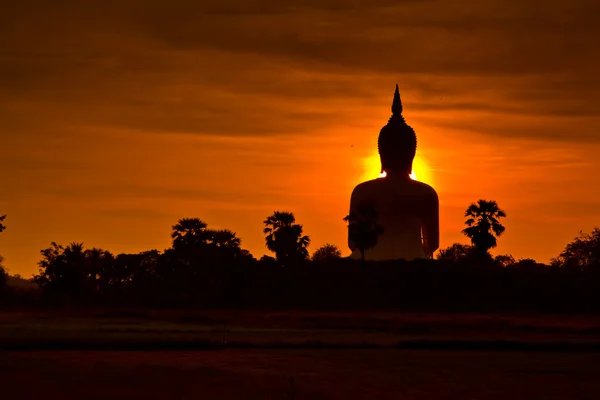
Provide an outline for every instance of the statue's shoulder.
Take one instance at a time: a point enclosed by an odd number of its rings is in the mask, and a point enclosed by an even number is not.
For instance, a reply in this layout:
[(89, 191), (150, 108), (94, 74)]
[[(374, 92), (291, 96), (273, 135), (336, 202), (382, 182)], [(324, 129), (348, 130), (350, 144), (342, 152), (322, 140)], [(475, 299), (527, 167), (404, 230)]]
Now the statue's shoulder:
[(436, 198), (438, 197), (437, 193), (433, 187), (423, 182), (418, 181), (414, 181), (413, 183), (418, 189), (420, 193), (426, 196), (434, 197)]
[(359, 184), (353, 189), (353, 194), (368, 193), (372, 192), (372, 191), (376, 186), (380, 186), (380, 185), (382, 181), (381, 179), (374, 179), (372, 180), (366, 181)]

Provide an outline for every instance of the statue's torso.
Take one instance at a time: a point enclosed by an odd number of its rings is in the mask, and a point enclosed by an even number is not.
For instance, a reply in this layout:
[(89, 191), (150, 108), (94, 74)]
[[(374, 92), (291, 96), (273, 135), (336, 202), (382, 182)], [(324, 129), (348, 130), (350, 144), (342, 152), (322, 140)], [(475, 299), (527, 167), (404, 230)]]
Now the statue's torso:
[[(392, 180), (388, 178), (381, 178), (360, 184), (353, 191), (351, 203), (351, 208), (356, 208), (360, 204), (369, 204), (374, 207), (378, 215), (378, 222), (383, 228), (383, 233), (379, 236), (377, 244), (374, 248), (365, 251), (365, 260), (384, 260), (426, 258), (422, 243), (421, 228), (424, 220), (431, 209), (430, 205), (432, 198), (436, 196), (435, 191), (430, 186), (423, 183), (407, 179), (399, 180)], [(355, 250), (351, 257), (360, 258), (360, 250)]]

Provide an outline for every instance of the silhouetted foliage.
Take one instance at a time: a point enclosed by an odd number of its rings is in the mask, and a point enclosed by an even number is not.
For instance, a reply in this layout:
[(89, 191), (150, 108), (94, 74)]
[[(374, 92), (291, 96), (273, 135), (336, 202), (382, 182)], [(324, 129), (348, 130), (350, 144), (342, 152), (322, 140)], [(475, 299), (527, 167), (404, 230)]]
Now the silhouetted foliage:
[(471, 268), (475, 267), (480, 268), (489, 267), (493, 267), (498, 265), (494, 258), (488, 253), (480, 253), (475, 246), (456, 243), (444, 249), (441, 249), (438, 254), (437, 259), (444, 264), (458, 265), (458, 266)]
[(475, 248), (473, 246), (456, 243), (444, 249), (440, 249), (437, 256), (438, 260), (453, 262), (458, 262), (465, 259), (472, 257), (473, 253), (475, 252)]
[(295, 268), (282, 268), (275, 258), (266, 256), (257, 261), (248, 255), (237, 258), (225, 258), (213, 264), (203, 259), (200, 267), (183, 263), (173, 248), (161, 252), (153, 250), (137, 254), (120, 254), (115, 257), (100, 249), (84, 250), (74, 243), (64, 248), (54, 243), (49, 249), (44, 250), (38, 279), (45, 293), (44, 305), (52, 299), (80, 306), (89, 303), (124, 305), (129, 304), (164, 307), (184, 307), (321, 308), (388, 308), (417, 311), (485, 311), (532, 310), (562, 312), (600, 311), (600, 279), (594, 268), (581, 270), (547, 266), (528, 259), (506, 264), (499, 259), (473, 257), (473, 247), (457, 244), (441, 251), (438, 260), (426, 260), (382, 262), (363, 262), (339, 257), (317, 262), (306, 261)]
[(173, 225), (172, 230), (173, 230), (171, 236), (173, 240), (172, 246), (174, 250), (184, 254), (189, 255), (194, 252), (194, 250), (204, 245), (207, 238), (207, 224), (199, 219), (197, 218), (184, 218), (179, 220), (177, 224)]
[(294, 263), (308, 259), (308, 252), (307, 248), (310, 243), (310, 238), (303, 234), (303, 229), (302, 225), (296, 224), (294, 215), (290, 212), (276, 211), (264, 221), (265, 226), (263, 233), (265, 234), (266, 246), (269, 250), (275, 253), (277, 261), (285, 265), (290, 262)]
[(260, 259), (259, 262), (265, 264), (270, 264), (275, 265), (277, 261), (276, 258), (267, 255), (263, 255)]
[(348, 222), (349, 236), (350, 240), (357, 246), (361, 254), (361, 260), (364, 261), (365, 257), (365, 251), (376, 246), (379, 237), (383, 232), (383, 228), (378, 222), (378, 216), (374, 206), (364, 204), (359, 206), (355, 212), (352, 212), (343, 219), (344, 221)]
[(525, 270), (527, 269), (532, 270), (537, 268), (541, 268), (546, 267), (546, 265), (541, 263), (539, 263), (535, 260), (530, 258), (521, 258), (512, 264), (507, 267), (512, 267), (516, 269)]
[(89, 278), (89, 284), (92, 291), (97, 292), (105, 292), (113, 285), (115, 260), (114, 256), (110, 252), (97, 248), (93, 248), (84, 251), (85, 267), (86, 273)]
[(499, 219), (506, 217), (506, 213), (500, 209), (496, 201), (479, 200), (470, 205), (465, 212), (466, 222), (467, 228), (463, 229), (462, 233), (469, 238), (480, 254), (486, 254), (492, 248), (497, 247), (497, 238), (505, 231), (505, 227), (499, 222)]
[(506, 255), (498, 255), (494, 257), (494, 262), (499, 266), (503, 268), (511, 267), (515, 265), (515, 260), (513, 256), (508, 254)]
[(572, 242), (567, 245), (563, 251), (558, 257), (551, 260), (551, 264), (556, 266), (578, 270), (582, 270), (590, 268), (600, 268), (600, 228), (596, 227), (589, 233), (580, 233)]
[(2, 296), (6, 302), (6, 304), (33, 305), (39, 304), (40, 294), (40, 289), (38, 285), (30, 279), (25, 279), (18, 274), (14, 275), (6, 274), (6, 284), (2, 293), (1, 291)]
[[(8, 275), (3, 265), (4, 258), (0, 255), (0, 293), (3, 293), (8, 277)], [(0, 232), (1, 232), (7, 227), (1, 223), (6, 219), (6, 215), (2, 215), (4, 216), (0, 216)]]
[(317, 262), (325, 262), (330, 261), (341, 258), (342, 254), (339, 248), (332, 244), (327, 243), (319, 248), (314, 252), (312, 257), (312, 261)]
[(4, 258), (4, 257), (0, 255), (0, 295), (4, 294), (6, 286), (8, 279), (8, 274), (5, 269), (3, 264)]
[[(488, 253), (481, 255), (474, 246), (455, 244), (439, 251), (437, 260), (366, 262), (339, 257), (339, 251), (334, 245), (325, 245), (313, 255), (313, 261), (303, 259), (292, 268), (281, 268), (281, 262), (270, 256), (264, 256), (257, 260), (240, 247), (240, 241), (232, 231), (210, 229), (199, 219), (184, 219), (174, 227), (174, 246), (163, 251), (152, 250), (134, 254), (114, 254), (99, 248), (84, 249), (82, 243), (72, 243), (65, 247), (55, 243), (41, 251), (40, 270), (33, 283), (25, 280), (9, 277), (19, 288), (11, 288), (3, 298), (44, 305), (63, 304), (74, 306), (98, 305), (113, 306), (236, 308), (301, 308), (336, 309), (365, 308), (431, 312), (491, 312), (495, 311), (582, 312), (600, 312), (600, 268), (596, 268), (600, 229), (579, 237), (549, 266), (530, 259), (515, 260), (510, 254), (493, 257)], [(294, 225), (295, 221), (285, 215), (268, 226), (273, 229)], [(31, 285), (40, 286), (41, 292), (32, 289)]]
[(85, 257), (82, 243), (72, 243), (64, 247), (53, 242), (49, 248), (41, 251), (43, 258), (38, 264), (40, 268), (39, 274), (34, 278), (40, 285), (50, 293), (54, 294), (58, 294), (72, 300), (78, 298), (84, 293), (87, 275)]

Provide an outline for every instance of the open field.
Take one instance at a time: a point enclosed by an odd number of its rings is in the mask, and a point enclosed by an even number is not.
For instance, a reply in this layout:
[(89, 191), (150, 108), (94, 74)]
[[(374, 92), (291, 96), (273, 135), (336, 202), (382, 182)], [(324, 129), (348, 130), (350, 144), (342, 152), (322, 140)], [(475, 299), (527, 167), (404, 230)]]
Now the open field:
[(571, 353), (483, 352), (392, 350), (359, 350), (355, 349), (313, 350), (266, 349), (181, 352), (62, 352), (8, 352), (0, 354), (0, 380), (4, 399), (60, 398), (67, 399), (343, 399), (446, 399), (466, 400), (473, 399), (508, 400), (533, 399), (590, 400), (600, 398), (599, 354)]
[(89, 349), (208, 349), (231, 347), (235, 348), (330, 347), (368, 347), (482, 349), (519, 350), (537, 348), (560, 350), (566, 346), (573, 350), (600, 351), (600, 316), (540, 315), (411, 314), (388, 312), (305, 312), (301, 311), (281, 312), (248, 311), (41, 311), (0, 313), (0, 349), (61, 349), (66, 350)]
[(600, 399), (600, 317), (592, 316), (472, 315), (408, 314), (388, 312), (143, 311), (79, 311), (0, 312), (0, 381), (3, 397), (12, 399), (51, 398), (74, 399), (194, 399), (207, 398), (230, 399), (530, 399)]

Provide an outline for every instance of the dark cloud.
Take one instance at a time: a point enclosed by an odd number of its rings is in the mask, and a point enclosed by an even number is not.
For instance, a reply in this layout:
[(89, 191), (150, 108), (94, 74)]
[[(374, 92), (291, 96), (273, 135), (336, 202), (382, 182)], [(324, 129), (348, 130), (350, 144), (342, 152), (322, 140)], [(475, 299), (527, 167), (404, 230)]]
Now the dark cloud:
[(173, 219), (177, 218), (174, 215), (157, 211), (156, 210), (137, 208), (133, 208), (129, 209), (110, 209), (100, 210), (95, 214), (102, 218), (127, 219), (163, 219), (168, 218)]
[(48, 189), (48, 194), (64, 199), (91, 200), (95, 199), (110, 200), (130, 200), (175, 199), (216, 201), (226, 203), (254, 202), (271, 201), (284, 195), (284, 192), (265, 191), (258, 188), (256, 192), (241, 193), (230, 190), (209, 189), (189, 187), (183, 185), (175, 186), (169, 185), (165, 182), (157, 182), (156, 184), (148, 185), (133, 183), (125, 185), (109, 184), (80, 184), (76, 186), (65, 186)]
[(45, 158), (34, 155), (20, 155), (18, 156), (9, 154), (0, 158), (0, 169), (6, 171), (11, 170), (15, 173), (42, 171), (51, 171), (61, 173), (68, 172), (74, 168), (83, 169), (89, 168), (89, 167), (73, 160), (67, 160), (61, 159), (57, 160), (50, 157)]
[(534, 140), (579, 143), (598, 143), (600, 138), (598, 134), (600, 126), (600, 117), (595, 116), (586, 118), (581, 117), (576, 120), (570, 118), (566, 119), (554, 118), (548, 115), (536, 119), (518, 118), (511, 118), (505, 115), (490, 114), (466, 115), (456, 119), (442, 118), (431, 118), (426, 120), (427, 125), (443, 129), (470, 133), (468, 134), (486, 136), (490, 140), (494, 140), (498, 145), (505, 141), (527, 139)]
[(529, 126), (487, 122), (487, 116), (461, 118), (450, 122), (432, 121), (432, 125), (498, 136), (597, 141), (594, 121), (573, 131), (571, 117), (599, 117), (600, 79), (597, 73), (600, 63), (594, 44), (600, 36), (600, 27), (594, 17), (600, 6), (591, 1), (566, 2), (524, 2), (510, 6), (498, 0), (463, 2), (460, 7), (451, 1), (261, 1), (164, 1), (111, 1), (84, 5), (73, 0), (49, 3), (40, 1), (13, 2), (0, 17), (0, 139), (17, 132), (66, 130), (68, 125), (85, 125), (167, 133), (180, 132), (210, 135), (275, 135), (333, 129), (341, 123), (351, 124), (355, 108), (381, 102), (382, 92), (400, 80), (408, 112), (462, 112), (563, 118), (558, 123)]
[(580, 218), (583, 217), (596, 217), (600, 215), (600, 202), (596, 201), (574, 201), (539, 201), (534, 204), (525, 204), (517, 209), (520, 212), (526, 211), (527, 207), (535, 207), (537, 212), (548, 215), (550, 219)]
[(460, 9), (455, 3), (445, 2), (401, 4), (383, 8), (370, 4), (341, 13), (314, 6), (275, 16), (264, 14), (250, 16), (195, 14), (182, 19), (179, 24), (152, 22), (152, 14), (139, 27), (174, 49), (201, 49), (210, 48), (235, 52), (259, 53), (299, 62), (331, 63), (339, 69), (357, 68), (388, 73), (426, 73), (503, 75), (521, 73), (561, 72), (589, 68), (591, 60), (596, 66), (598, 59), (591, 59), (590, 34), (598, 34), (598, 27), (591, 15), (597, 6), (582, 4), (581, 8), (555, 6), (551, 3), (538, 8), (536, 4), (511, 10), (505, 9), (503, 2), (490, 1), (464, 4)]

